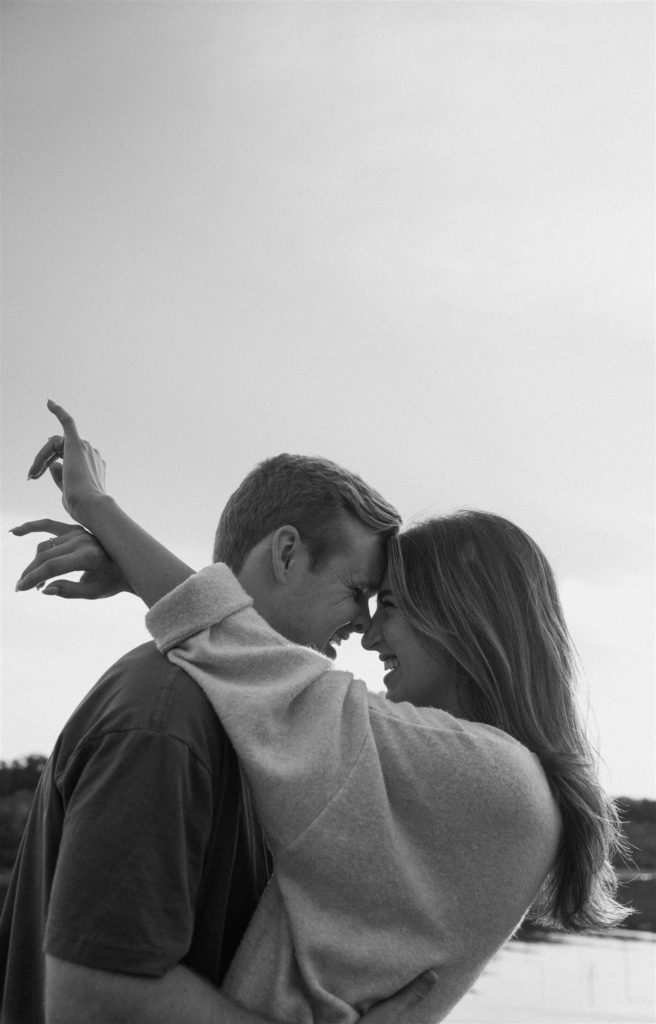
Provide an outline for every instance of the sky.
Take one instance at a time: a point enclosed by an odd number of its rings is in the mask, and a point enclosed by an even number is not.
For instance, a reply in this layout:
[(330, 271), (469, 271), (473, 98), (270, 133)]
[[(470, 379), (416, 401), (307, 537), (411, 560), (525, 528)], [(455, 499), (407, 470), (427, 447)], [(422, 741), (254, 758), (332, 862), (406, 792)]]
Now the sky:
[[(654, 624), (654, 6), (630, 0), (467, 0), (423, 2), (127, 2), (39, 0), (2, 4), (3, 313), (2, 332), (2, 759), (49, 752), (69, 714), (104, 669), (147, 636), (139, 600), (125, 594), (109, 602), (68, 602), (12, 589), (35, 544), (8, 534), (9, 527), (33, 518), (67, 519), (52, 481), (27, 482), (27, 466), (56, 425), (44, 404), (48, 396), (65, 405), (108, 462), (107, 488), (129, 513), (195, 568), (210, 562), (214, 530), (225, 500), (257, 461), (282, 451), (324, 455), (357, 472), (395, 504), (407, 523), (464, 507), (491, 510), (514, 520), (538, 541), (554, 567), (581, 663), (580, 706), (600, 755), (602, 780), (612, 794), (655, 798)], [(351, 639), (338, 662), (380, 690), (382, 667)]]

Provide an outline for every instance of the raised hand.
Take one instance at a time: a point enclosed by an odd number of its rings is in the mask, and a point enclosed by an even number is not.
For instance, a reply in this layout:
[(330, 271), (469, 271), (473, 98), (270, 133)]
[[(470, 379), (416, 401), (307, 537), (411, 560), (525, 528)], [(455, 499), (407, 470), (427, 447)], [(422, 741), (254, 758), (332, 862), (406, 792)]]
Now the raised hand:
[(87, 503), (97, 497), (105, 495), (105, 463), (98, 451), (80, 437), (74, 420), (62, 407), (49, 400), (47, 406), (60, 422), (65, 436), (52, 435), (37, 454), (28, 473), (28, 479), (37, 479), (48, 469), (56, 483), (62, 491), (62, 502), (67, 512), (79, 522), (83, 522)]
[[(110, 597), (122, 592), (133, 592), (118, 566), (112, 561), (93, 535), (80, 526), (47, 519), (27, 522), (10, 530), (16, 537), (36, 533), (48, 533), (54, 535), (38, 545), (36, 556), (24, 570), (16, 586), (19, 591), (42, 587), (47, 581), (52, 580), (41, 593), (63, 597), (91, 600)], [(82, 571), (79, 581), (52, 578), (72, 571)]]
[[(98, 540), (113, 563), (118, 566), (134, 593), (138, 594), (149, 607), (195, 572), (131, 519), (104, 490), (104, 463), (98, 452), (79, 436), (74, 419), (63, 408), (49, 400), (48, 408), (58, 418), (65, 436), (53, 435), (38, 452), (28, 474), (31, 479), (41, 476), (48, 468), (62, 492), (63, 504), (67, 511)], [(35, 567), (30, 566), (23, 576), (23, 588), (29, 587), (35, 579), (33, 572), (43, 575), (44, 568), (40, 560), (45, 549), (60, 546), (58, 537), (39, 547)], [(72, 564), (64, 550), (61, 565), (79, 569), (79, 563)], [(60, 580), (51, 586), (61, 586)], [(89, 571), (98, 568), (94, 563)]]

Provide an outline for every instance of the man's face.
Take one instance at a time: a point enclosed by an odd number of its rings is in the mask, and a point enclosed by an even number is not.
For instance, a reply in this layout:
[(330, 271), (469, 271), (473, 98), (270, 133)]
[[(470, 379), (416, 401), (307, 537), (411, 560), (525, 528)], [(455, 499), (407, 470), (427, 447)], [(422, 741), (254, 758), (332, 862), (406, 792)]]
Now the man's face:
[(336, 655), (335, 647), (353, 631), (363, 632), (369, 625), (368, 598), (377, 590), (385, 569), (386, 558), (384, 541), (356, 520), (348, 518), (342, 526), (342, 542), (333, 554), (315, 571), (310, 570), (310, 560), (306, 550), (296, 573), (293, 586), (286, 596), (284, 613), (285, 627), (281, 632), (294, 642), (312, 647), (334, 659)]

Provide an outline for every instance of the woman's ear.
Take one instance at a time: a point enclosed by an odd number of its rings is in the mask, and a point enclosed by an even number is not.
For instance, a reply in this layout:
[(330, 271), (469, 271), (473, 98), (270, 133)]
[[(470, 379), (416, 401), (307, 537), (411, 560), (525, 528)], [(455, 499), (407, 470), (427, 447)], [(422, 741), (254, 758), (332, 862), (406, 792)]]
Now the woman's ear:
[(272, 570), (277, 583), (285, 584), (296, 567), (299, 559), (305, 551), (305, 546), (296, 528), (290, 525), (286, 525), (277, 529), (272, 536), (271, 547)]

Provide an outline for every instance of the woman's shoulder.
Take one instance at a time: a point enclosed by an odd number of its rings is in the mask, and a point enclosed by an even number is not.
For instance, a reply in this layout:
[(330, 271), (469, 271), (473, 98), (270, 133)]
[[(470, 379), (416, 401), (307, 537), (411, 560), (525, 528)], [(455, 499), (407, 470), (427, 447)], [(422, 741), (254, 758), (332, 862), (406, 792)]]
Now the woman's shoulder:
[(489, 877), (491, 870), (497, 885), (500, 877), (493, 865), (503, 865), (503, 872), (533, 872), (536, 887), (555, 856), (561, 828), (559, 811), (538, 758), (520, 742), (497, 728), (460, 719), (440, 710), (404, 704), (391, 704), (381, 697), (369, 702), (371, 729), (385, 781), (386, 798), (395, 807), (395, 820), (400, 822), (436, 856), (443, 852), (442, 866), (446, 871), (456, 852), (472, 876)]
[(405, 702), (394, 704), (377, 695), (370, 695), (370, 718), (378, 746), (398, 751), (399, 756), (421, 768), (424, 776), (439, 772), (441, 778), (455, 778), (459, 786), (479, 795), (482, 800), (506, 804), (511, 808), (532, 806), (543, 809), (552, 805), (553, 801), (545, 774), (537, 756), (518, 740), (496, 727), (455, 717), (447, 712), (432, 708), (419, 708)]

